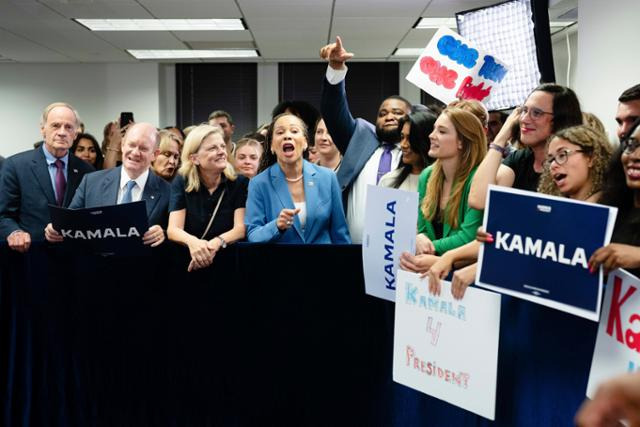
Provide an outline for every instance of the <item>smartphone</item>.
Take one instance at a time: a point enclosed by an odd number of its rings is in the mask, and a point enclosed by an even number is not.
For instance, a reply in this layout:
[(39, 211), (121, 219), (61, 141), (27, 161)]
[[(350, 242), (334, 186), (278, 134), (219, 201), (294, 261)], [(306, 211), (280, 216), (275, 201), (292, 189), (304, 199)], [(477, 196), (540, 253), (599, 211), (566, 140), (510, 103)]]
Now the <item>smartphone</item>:
[(119, 125), (121, 129), (123, 128), (130, 123), (134, 123), (134, 117), (132, 112), (121, 112), (119, 121)]

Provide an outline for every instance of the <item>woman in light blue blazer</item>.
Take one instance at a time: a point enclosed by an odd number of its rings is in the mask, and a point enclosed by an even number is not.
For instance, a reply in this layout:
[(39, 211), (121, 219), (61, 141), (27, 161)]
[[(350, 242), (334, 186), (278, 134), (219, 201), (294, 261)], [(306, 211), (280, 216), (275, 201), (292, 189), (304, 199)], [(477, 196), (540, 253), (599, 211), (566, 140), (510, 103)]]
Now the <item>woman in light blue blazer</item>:
[(249, 182), (249, 186), (245, 220), (248, 240), (252, 242), (268, 242), (310, 244), (347, 244), (351, 243), (341, 201), (341, 193), (335, 174), (329, 169), (309, 163), (303, 159), (303, 154), (308, 146), (308, 131), (303, 121), (295, 115), (286, 113), (275, 117), (268, 130), (267, 139), (268, 148), (263, 157), (263, 171)]

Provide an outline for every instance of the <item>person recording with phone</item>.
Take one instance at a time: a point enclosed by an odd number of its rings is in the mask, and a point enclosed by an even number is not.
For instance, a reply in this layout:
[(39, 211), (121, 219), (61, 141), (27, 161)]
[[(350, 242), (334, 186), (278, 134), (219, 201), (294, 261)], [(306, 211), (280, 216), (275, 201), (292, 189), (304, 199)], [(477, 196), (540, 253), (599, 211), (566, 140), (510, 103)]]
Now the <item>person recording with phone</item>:
[(130, 125), (134, 123), (133, 113), (129, 112), (121, 112), (119, 120), (108, 123), (105, 127), (105, 140), (103, 143), (103, 155), (104, 153), (103, 169), (107, 169), (122, 165), (122, 154), (121, 145), (123, 137)]

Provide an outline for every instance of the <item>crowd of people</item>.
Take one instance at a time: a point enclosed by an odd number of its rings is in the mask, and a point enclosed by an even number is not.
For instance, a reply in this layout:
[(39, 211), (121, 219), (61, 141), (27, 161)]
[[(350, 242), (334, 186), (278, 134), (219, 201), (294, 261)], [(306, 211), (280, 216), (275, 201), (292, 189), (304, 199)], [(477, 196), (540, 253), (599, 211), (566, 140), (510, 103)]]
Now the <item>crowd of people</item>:
[(352, 56), (338, 40), (321, 48), (320, 55), (328, 64), (322, 91), (320, 112), (305, 101), (285, 101), (273, 108), (273, 120), (234, 142), (235, 126), (231, 114), (222, 110), (212, 111), (207, 122), (182, 129), (172, 126), (161, 130), (148, 123), (109, 122), (104, 128), (102, 143), (84, 131), (78, 112), (68, 103), (53, 103), (44, 109), (41, 125), (42, 140), (34, 149), (12, 156), (3, 163), (0, 198), (0, 236), (14, 250), (26, 252), (32, 240), (62, 241), (62, 237), (49, 222), (48, 204), (73, 208), (101, 206), (145, 200), (150, 227), (143, 241), (156, 247), (167, 238), (188, 247), (192, 258), (189, 270), (210, 266), (217, 251), (236, 241), (296, 243), (362, 243), (367, 186), (377, 185), (419, 192), (419, 206), (415, 252), (402, 254), (400, 267), (429, 276), (436, 292), (438, 281), (455, 268), (454, 289), (462, 290), (472, 282), (479, 245), (492, 243), (492, 235), (479, 230), (489, 183), (613, 206), (620, 210), (611, 244), (595, 252), (590, 260), (590, 267), (640, 269), (638, 222), (640, 163), (636, 157), (640, 115), (640, 85), (632, 86), (620, 96), (617, 112), (619, 148), (609, 142), (600, 119), (582, 111), (577, 95), (569, 88), (550, 83), (540, 84), (512, 114), (487, 110), (480, 101), (459, 99), (446, 106), (413, 105), (401, 96), (391, 96), (381, 102), (375, 124), (352, 116), (346, 97), (347, 62)]
[(175, 127), (160, 129), (151, 124), (109, 122), (104, 128), (102, 145), (92, 135), (82, 132), (79, 113), (69, 104), (57, 102), (44, 108), (41, 122), (42, 144), (2, 161), (0, 184), (0, 237), (14, 251), (27, 252), (32, 241), (62, 242), (63, 238), (50, 222), (48, 204), (78, 209), (145, 200), (149, 227), (142, 239), (153, 248), (168, 239), (188, 248), (190, 256), (189, 271), (205, 268), (215, 262), (216, 253), (237, 241), (312, 244), (362, 243), (367, 187), (374, 184), (419, 193), (419, 207), (415, 253), (402, 253), (400, 267), (430, 277), (430, 291), (440, 293), (439, 281), (452, 271), (453, 297), (463, 299), (465, 288), (474, 282), (479, 245), (493, 243), (493, 235), (479, 229), (489, 184), (494, 184), (618, 207), (612, 243), (590, 255), (589, 268), (608, 271), (621, 267), (640, 274), (640, 84), (620, 94), (616, 117), (619, 146), (611, 144), (598, 117), (582, 112), (577, 95), (569, 88), (550, 83), (540, 84), (513, 113), (489, 112), (480, 101), (460, 100), (443, 107), (414, 105), (398, 95), (383, 99), (374, 124), (352, 116), (346, 97), (347, 62), (352, 56), (338, 39), (320, 50), (320, 56), (329, 63), (323, 83), (320, 112), (304, 101), (285, 101), (274, 108), (272, 121), (233, 142), (235, 127), (231, 114), (221, 110), (212, 112), (207, 122), (182, 129)]

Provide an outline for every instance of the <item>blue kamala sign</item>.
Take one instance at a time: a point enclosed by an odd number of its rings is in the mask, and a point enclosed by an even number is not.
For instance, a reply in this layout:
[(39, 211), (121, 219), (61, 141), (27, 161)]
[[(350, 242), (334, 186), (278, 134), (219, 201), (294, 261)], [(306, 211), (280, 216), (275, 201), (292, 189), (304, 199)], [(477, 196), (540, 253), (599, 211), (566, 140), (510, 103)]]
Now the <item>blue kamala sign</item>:
[(602, 273), (591, 274), (587, 262), (593, 252), (609, 242), (616, 211), (612, 208), (516, 190), (492, 187), (489, 194), (484, 226), (486, 230), (494, 236), (494, 244), (485, 243), (482, 251), (478, 282), (494, 290), (523, 298), (590, 318), (599, 313), (602, 285)]

